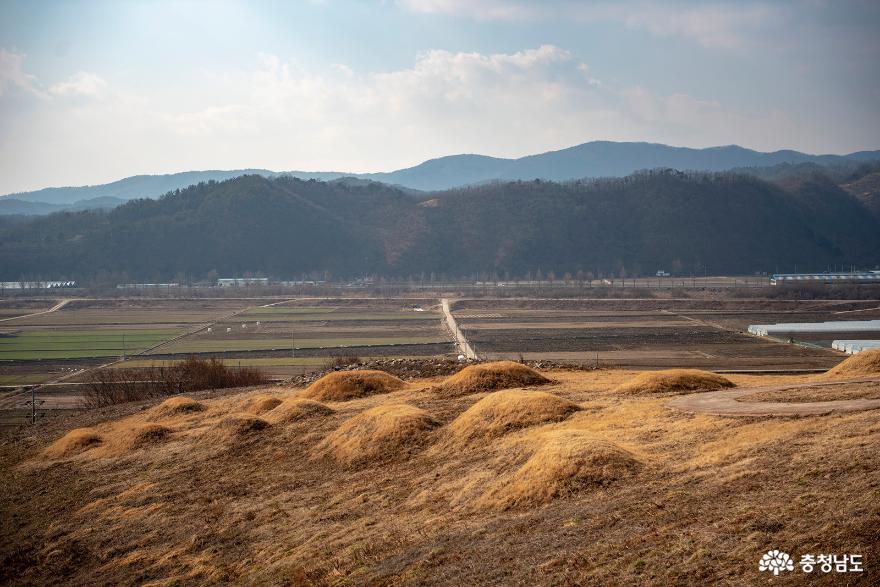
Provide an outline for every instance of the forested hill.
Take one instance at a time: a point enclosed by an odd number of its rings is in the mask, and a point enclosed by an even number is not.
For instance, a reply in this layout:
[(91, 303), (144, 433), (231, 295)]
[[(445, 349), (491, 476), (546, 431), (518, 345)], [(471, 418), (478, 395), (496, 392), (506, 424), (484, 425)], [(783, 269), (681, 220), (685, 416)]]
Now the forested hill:
[(684, 275), (784, 270), (823, 270), (833, 263), (874, 266), (880, 263), (880, 222), (861, 201), (821, 174), (802, 176), (781, 185), (737, 174), (686, 174), (674, 171), (653, 171), (616, 179), (563, 183), (536, 181), (491, 184), (437, 193), (419, 199), (387, 185), (367, 182), (324, 182), (250, 175), (218, 183), (204, 183), (152, 200), (135, 200), (110, 211), (63, 212), (28, 220), (0, 219), (0, 279), (13, 280), (22, 277), (88, 280), (98, 274), (114, 274), (121, 280), (169, 280), (180, 274), (199, 279), (213, 271), (227, 276), (251, 271), (288, 279), (318, 271), (341, 277), (366, 275), (413, 276), (424, 274), (521, 276), (538, 273), (649, 274), (661, 268)]

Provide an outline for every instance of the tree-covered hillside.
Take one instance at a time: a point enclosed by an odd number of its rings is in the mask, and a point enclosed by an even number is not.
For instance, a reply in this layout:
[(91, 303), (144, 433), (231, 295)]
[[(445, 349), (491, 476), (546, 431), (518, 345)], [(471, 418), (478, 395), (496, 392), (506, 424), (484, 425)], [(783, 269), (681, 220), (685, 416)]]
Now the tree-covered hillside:
[(367, 275), (410, 276), (432, 273), (452, 277), (480, 274), (503, 277), (556, 274), (648, 275), (661, 268), (683, 275), (785, 270), (823, 270), (834, 264), (877, 265), (880, 261), (880, 224), (858, 199), (821, 174), (784, 180), (779, 185), (739, 174), (692, 174), (658, 170), (616, 179), (562, 183), (539, 181), (496, 183), (432, 194), (420, 198), (380, 183), (306, 181), (285, 177), (270, 179), (255, 175), (197, 185), (154, 200), (136, 200), (110, 211), (63, 212), (29, 220), (0, 220), (0, 279), (12, 280), (22, 277), (87, 279), (103, 272), (134, 280), (166, 280), (182, 274), (198, 279), (214, 272), (232, 276), (255, 271), (284, 279), (321, 271), (340, 278)]

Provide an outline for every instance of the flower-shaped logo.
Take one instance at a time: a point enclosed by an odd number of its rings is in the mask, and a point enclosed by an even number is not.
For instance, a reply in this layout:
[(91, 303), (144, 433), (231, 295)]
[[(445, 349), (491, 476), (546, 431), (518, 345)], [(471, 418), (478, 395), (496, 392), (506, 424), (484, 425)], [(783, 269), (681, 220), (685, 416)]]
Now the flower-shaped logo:
[(775, 577), (782, 571), (793, 571), (793, 563), (788, 553), (777, 550), (771, 550), (763, 555), (759, 563), (759, 572), (772, 571)]

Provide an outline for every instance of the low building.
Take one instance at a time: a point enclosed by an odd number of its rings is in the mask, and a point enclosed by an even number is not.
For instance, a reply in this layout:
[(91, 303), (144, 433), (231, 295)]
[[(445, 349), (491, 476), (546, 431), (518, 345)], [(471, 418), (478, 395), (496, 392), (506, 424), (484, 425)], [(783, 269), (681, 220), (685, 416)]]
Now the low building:
[(814, 284), (880, 284), (880, 272), (870, 271), (864, 272), (815, 273), (781, 274), (775, 274), (770, 277), (770, 285)]
[(242, 278), (221, 278), (217, 280), (217, 285), (220, 287), (237, 287), (260, 286), (265, 286), (269, 285), (269, 280), (265, 277), (244, 277)]

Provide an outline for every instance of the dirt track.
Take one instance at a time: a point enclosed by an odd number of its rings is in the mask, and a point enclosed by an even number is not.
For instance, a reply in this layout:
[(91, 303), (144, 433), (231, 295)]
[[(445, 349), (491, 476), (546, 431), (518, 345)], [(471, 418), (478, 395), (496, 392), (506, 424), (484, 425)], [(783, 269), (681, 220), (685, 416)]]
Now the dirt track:
[(668, 403), (669, 407), (682, 411), (722, 416), (789, 416), (822, 415), (834, 412), (848, 412), (875, 409), (880, 409), (880, 399), (859, 399), (819, 402), (788, 403), (782, 402), (740, 402), (737, 398), (761, 392), (781, 391), (806, 387), (823, 387), (879, 381), (879, 377), (870, 377), (809, 384), (802, 383), (777, 386), (757, 387), (701, 393), (677, 397)]

